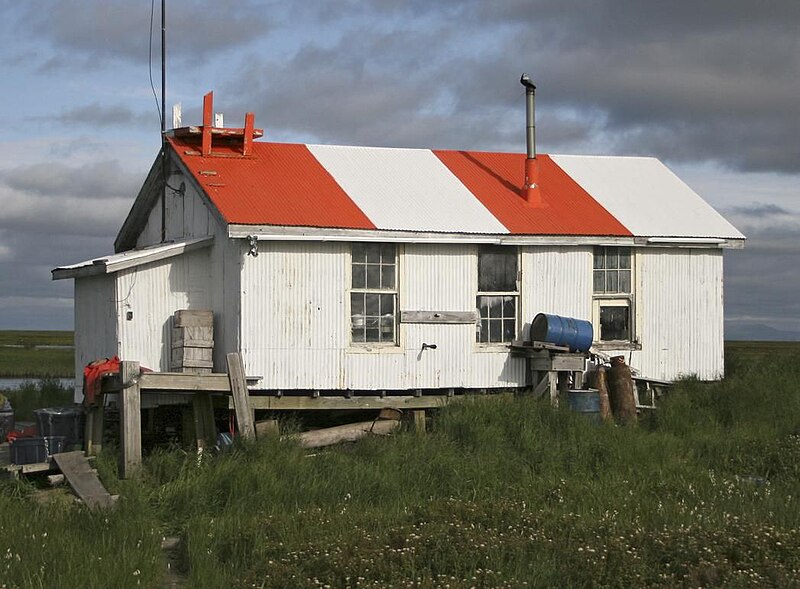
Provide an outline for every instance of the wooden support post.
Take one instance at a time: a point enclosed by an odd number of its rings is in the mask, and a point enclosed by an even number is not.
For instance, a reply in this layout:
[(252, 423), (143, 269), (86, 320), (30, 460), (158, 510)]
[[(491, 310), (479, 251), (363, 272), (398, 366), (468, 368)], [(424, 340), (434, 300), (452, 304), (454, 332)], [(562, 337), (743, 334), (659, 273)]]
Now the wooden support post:
[(227, 362), (230, 384), (238, 426), (239, 432), (242, 437), (246, 439), (255, 439), (254, 417), (249, 402), (249, 393), (247, 388), (242, 358), (240, 353), (235, 352), (227, 354)]
[(141, 402), (139, 381), (140, 367), (139, 362), (123, 361), (120, 366), (121, 388), (119, 395), (121, 436), (120, 437), (121, 449), (119, 469), (121, 479), (131, 477), (140, 468), (142, 459), (141, 436)]
[(85, 444), (85, 452), (87, 456), (93, 456), (100, 453), (103, 445), (104, 427), (104, 398), (102, 394), (98, 395), (97, 406), (89, 408), (85, 420), (85, 432), (84, 436)]
[(546, 376), (547, 381), (549, 390), (551, 403), (554, 407), (558, 406), (559, 399), (558, 399), (557, 376), (557, 371), (547, 371)]
[(412, 411), (414, 422), (415, 431), (419, 434), (424, 434), (426, 431), (426, 413), (424, 409), (419, 410), (414, 410)]
[(195, 433), (195, 437), (198, 453), (202, 452), (209, 447), (213, 447), (216, 443), (217, 436), (213, 410), (213, 403), (210, 394), (196, 392), (193, 396), (192, 401)]

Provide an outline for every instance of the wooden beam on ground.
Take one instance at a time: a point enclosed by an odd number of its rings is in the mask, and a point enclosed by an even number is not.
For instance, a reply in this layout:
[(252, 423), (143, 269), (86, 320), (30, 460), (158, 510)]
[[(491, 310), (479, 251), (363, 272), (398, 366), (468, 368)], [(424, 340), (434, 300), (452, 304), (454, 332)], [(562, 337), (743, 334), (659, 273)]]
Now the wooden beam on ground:
[(401, 422), (396, 420), (378, 420), (357, 423), (310, 431), (301, 433), (296, 436), (301, 446), (305, 448), (317, 448), (343, 442), (351, 442), (371, 434), (380, 435), (387, 435), (399, 427)]
[(131, 476), (140, 468), (142, 460), (141, 435), (141, 400), (139, 380), (140, 372), (139, 362), (131, 361), (122, 361), (120, 368), (121, 380), (120, 399), (119, 403), (121, 434), (120, 439), (121, 449), (119, 470), (121, 478), (127, 478)]
[(354, 395), (349, 398), (342, 396), (320, 396), (315, 398), (308, 396), (258, 396), (254, 395), (249, 397), (249, 402), (252, 409), (265, 410), (323, 410), (346, 409), (380, 409), (384, 408), (411, 409), (428, 409), (442, 407), (463, 397), (463, 396), (432, 395), (412, 396), (374, 396)]
[(246, 382), (242, 357), (240, 353), (234, 352), (227, 354), (227, 359), (228, 373), (239, 432), (242, 437), (246, 439), (255, 439), (254, 417), (249, 402), (249, 393)]
[(114, 500), (99, 480), (95, 472), (91, 468), (88, 461), (81, 451), (74, 451), (53, 455), (53, 460), (64, 475), (69, 484), (78, 496), (90, 510), (104, 509), (113, 505)]

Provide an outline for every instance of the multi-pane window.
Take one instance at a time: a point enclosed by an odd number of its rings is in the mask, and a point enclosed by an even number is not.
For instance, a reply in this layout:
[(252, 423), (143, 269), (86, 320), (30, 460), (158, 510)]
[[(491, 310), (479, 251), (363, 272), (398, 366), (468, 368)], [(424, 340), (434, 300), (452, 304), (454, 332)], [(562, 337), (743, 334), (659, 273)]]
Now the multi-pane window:
[(397, 301), (397, 253), (395, 244), (356, 243), (352, 244), (352, 278), (350, 300), (352, 342), (357, 343), (397, 343), (396, 315)]
[(517, 304), (519, 295), (518, 284), (518, 258), (516, 248), (505, 246), (481, 246), (478, 255), (478, 291), (476, 301), (480, 316), (480, 323), (476, 340), (481, 343), (501, 343), (510, 342), (516, 338)]
[(632, 278), (631, 249), (627, 247), (598, 247), (594, 249), (593, 275), (594, 295), (594, 314), (595, 340), (600, 341), (633, 341), (632, 310)]

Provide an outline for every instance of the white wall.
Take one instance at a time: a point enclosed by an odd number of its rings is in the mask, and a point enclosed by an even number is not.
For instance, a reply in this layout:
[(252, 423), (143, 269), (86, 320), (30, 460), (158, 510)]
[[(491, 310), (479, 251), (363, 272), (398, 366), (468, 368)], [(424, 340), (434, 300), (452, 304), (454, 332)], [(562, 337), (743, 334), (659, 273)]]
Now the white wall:
[[(168, 371), (170, 367), (170, 318), (177, 309), (211, 309), (209, 253), (207, 249), (200, 249), (178, 256), (128, 269), (116, 274), (117, 310), (117, 330), (120, 339), (119, 354), (121, 359), (139, 361), (142, 366), (159, 371)], [(127, 318), (127, 312), (132, 313), (132, 319)]]
[(115, 283), (113, 275), (100, 275), (75, 279), (74, 329), (75, 335), (75, 402), (83, 402), (83, 369), (89, 363), (96, 360), (117, 355), (118, 350)]
[(639, 269), (639, 283), (640, 293), (637, 317), (642, 349), (631, 354), (631, 363), (647, 376), (669, 380), (688, 375), (696, 375), (699, 379), (710, 380), (720, 378), (724, 372), (723, 301), (723, 259), (721, 250), (703, 249), (649, 248), (640, 250)]
[[(259, 257), (242, 256), (241, 343), (248, 375), (263, 377), (258, 386), (267, 389), (300, 389), (405, 390), (419, 388), (496, 388), (526, 384), (525, 361), (510, 356), (506, 348), (476, 345), (474, 324), (428, 324), (400, 323), (399, 346), (363, 348), (349, 344), (349, 244), (340, 242), (297, 242), (259, 242)], [(690, 372), (708, 380), (722, 374), (722, 258), (719, 250), (694, 250), (674, 248), (640, 249), (637, 268), (636, 319), (642, 350), (605, 351), (623, 354), (644, 376), (668, 380)], [(468, 244), (406, 244), (401, 246), (398, 273), (399, 309), (411, 311), (472, 311), (475, 307), (477, 276), (477, 246)], [(591, 320), (592, 296), (592, 247), (545, 246), (520, 248), (521, 291), (519, 337), (527, 338), (529, 325), (536, 313), (544, 312)], [(422, 343), (436, 344), (437, 350), (422, 350)]]

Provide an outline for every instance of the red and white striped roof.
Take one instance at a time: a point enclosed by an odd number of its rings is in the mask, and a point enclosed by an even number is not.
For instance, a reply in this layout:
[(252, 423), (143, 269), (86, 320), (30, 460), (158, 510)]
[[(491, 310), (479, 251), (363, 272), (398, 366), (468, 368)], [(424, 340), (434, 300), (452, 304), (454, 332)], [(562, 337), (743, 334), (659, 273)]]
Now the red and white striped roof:
[(532, 207), (520, 196), (525, 154), (292, 144), (254, 142), (252, 156), (244, 157), (223, 150), (204, 158), (193, 145), (172, 137), (171, 145), (228, 224), (389, 230), (457, 234), (594, 236), (743, 239), (743, 235), (659, 161), (649, 157), (537, 156), (542, 205)]

